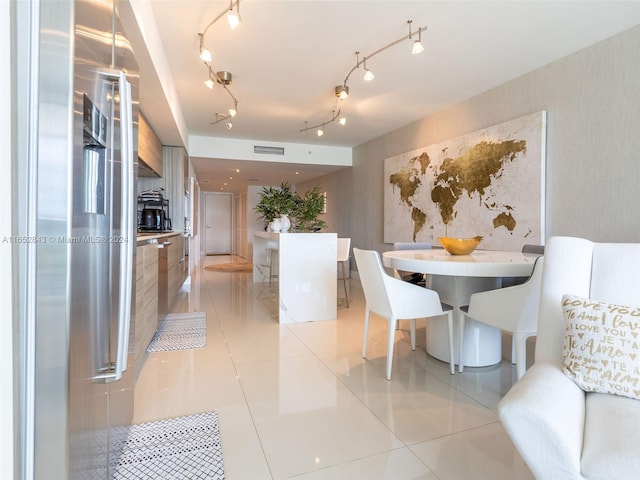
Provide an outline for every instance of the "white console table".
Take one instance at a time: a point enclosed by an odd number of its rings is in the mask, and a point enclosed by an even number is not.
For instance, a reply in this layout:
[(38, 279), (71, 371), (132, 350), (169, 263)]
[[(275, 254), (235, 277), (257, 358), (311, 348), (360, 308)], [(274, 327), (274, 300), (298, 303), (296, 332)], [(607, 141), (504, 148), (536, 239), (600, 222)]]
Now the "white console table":
[[(278, 281), (278, 317), (280, 323), (296, 323), (314, 321), (333, 320), (337, 319), (337, 233), (283, 233), (261, 232), (254, 235), (253, 248), (253, 281), (257, 283), (270, 281), (270, 263), (272, 259), (277, 262), (277, 266), (273, 266), (279, 275), (272, 281)], [(278, 255), (271, 255), (272, 249), (278, 249)]]

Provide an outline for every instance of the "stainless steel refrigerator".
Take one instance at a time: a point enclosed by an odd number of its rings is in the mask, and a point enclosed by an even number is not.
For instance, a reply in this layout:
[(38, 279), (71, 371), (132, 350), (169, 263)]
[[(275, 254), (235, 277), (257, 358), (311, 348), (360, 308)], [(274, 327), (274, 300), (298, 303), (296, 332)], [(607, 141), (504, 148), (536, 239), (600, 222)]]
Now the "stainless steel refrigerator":
[(27, 164), (21, 167), (21, 177), (29, 192), (23, 198), (23, 207), (28, 214), (21, 227), (29, 234), (22, 251), (23, 292), (21, 298), (24, 319), (24, 356), (21, 469), (25, 479), (108, 479), (118, 454), (117, 445), (124, 430), (117, 427), (131, 423), (135, 366), (129, 351), (129, 337), (132, 318), (136, 218), (137, 148), (137, 63), (112, 0), (55, 1), (37, 0), (21, 6), (30, 20), (29, 103), (25, 121), (32, 139)]

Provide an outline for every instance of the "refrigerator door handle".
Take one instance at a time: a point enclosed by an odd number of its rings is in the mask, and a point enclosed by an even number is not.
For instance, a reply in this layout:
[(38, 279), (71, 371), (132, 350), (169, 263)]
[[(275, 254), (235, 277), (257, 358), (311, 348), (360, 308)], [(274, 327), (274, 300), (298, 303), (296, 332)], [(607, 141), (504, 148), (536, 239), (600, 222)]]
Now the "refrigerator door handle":
[(124, 241), (120, 243), (120, 265), (117, 344), (115, 356), (115, 377), (109, 381), (121, 380), (123, 372), (127, 369), (131, 315), (132, 281), (134, 248), (133, 229), (134, 168), (133, 149), (133, 132), (131, 87), (124, 72), (120, 72), (119, 77), (121, 146), (121, 198), (121, 228)]

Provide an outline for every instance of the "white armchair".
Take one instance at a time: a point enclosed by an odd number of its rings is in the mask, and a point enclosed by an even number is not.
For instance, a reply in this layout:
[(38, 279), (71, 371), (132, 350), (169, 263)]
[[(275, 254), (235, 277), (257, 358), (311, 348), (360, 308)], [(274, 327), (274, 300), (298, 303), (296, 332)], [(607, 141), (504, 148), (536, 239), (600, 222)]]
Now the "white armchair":
[(546, 246), (534, 364), (503, 398), (498, 407), (500, 418), (515, 445), (537, 479), (544, 480), (604, 479), (609, 480), (640, 479), (640, 401), (620, 396), (600, 393), (586, 393), (563, 373), (563, 346), (565, 325), (561, 304), (562, 295), (568, 293), (621, 305), (640, 306), (640, 244), (607, 244), (566, 237), (552, 237)]

